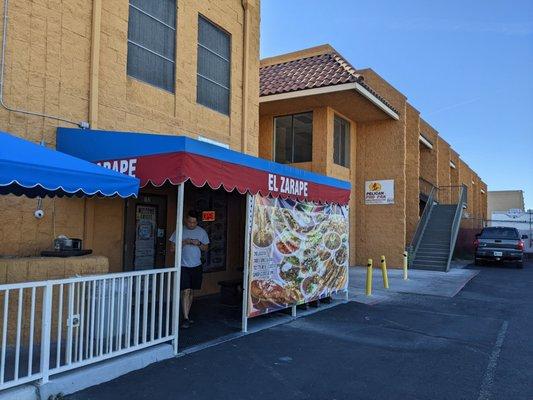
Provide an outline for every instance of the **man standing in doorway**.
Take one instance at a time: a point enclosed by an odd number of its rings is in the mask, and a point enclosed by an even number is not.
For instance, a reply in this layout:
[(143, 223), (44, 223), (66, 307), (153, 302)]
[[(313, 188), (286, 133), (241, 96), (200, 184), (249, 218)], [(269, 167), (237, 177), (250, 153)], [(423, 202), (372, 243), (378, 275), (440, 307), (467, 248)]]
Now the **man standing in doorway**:
[[(183, 317), (182, 328), (189, 328), (193, 321), (189, 318), (189, 314), (193, 300), (193, 290), (197, 290), (201, 289), (203, 275), (201, 257), (201, 252), (208, 250), (209, 239), (205, 230), (198, 225), (198, 212), (190, 210), (187, 214), (184, 223), (182, 235), (181, 276), (180, 284), (181, 296), (181, 302)], [(176, 232), (174, 232), (169, 239), (173, 244), (171, 248), (175, 252)]]

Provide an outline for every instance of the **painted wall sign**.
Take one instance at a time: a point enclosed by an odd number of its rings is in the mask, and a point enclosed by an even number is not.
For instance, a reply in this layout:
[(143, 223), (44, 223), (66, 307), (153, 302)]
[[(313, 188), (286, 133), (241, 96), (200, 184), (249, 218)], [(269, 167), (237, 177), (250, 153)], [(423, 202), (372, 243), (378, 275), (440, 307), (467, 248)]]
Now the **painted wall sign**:
[(523, 210), (514, 208), (515, 209), (509, 209), (506, 214), (509, 217), (515, 219), (521, 217), (524, 212)]
[(268, 174), (268, 187), (269, 191), (277, 193), (308, 197), (308, 182), (296, 179), (275, 174)]
[(394, 204), (394, 180), (373, 180), (365, 182), (365, 204), (369, 205), (376, 204)]
[(113, 170), (130, 176), (135, 177), (136, 165), (137, 161), (136, 157), (131, 159), (127, 159), (107, 161), (97, 162), (96, 164), (105, 168)]

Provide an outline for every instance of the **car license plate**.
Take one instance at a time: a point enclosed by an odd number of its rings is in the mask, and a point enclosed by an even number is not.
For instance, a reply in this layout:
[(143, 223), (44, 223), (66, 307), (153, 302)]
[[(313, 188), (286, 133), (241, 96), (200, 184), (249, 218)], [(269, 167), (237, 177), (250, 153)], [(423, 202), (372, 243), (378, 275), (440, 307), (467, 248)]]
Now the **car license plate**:
[(499, 257), (503, 256), (503, 252), (495, 251), (493, 253), (494, 256), (499, 256)]

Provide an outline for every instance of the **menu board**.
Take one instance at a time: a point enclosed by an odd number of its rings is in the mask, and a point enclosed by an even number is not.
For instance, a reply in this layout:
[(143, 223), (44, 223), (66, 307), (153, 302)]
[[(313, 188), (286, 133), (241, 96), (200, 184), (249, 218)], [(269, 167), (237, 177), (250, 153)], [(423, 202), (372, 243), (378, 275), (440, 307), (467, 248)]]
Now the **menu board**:
[(336, 291), (347, 289), (348, 259), (348, 210), (346, 206), (301, 202), (257, 196), (255, 200), (249, 269), (248, 296), (248, 318), (329, 296)]

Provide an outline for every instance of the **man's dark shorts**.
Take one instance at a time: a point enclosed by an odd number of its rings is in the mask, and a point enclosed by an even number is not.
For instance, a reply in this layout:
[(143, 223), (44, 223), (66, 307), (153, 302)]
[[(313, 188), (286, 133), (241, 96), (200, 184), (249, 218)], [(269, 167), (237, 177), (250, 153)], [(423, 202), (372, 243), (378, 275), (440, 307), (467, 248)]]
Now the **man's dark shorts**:
[(189, 268), (191, 267), (187, 267), (181, 266), (180, 290), (189, 289), (197, 290), (201, 289), (202, 282), (203, 276), (203, 268), (201, 264), (200, 266)]

